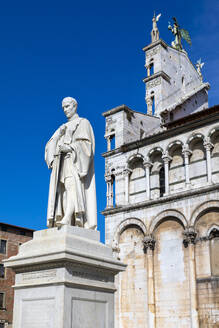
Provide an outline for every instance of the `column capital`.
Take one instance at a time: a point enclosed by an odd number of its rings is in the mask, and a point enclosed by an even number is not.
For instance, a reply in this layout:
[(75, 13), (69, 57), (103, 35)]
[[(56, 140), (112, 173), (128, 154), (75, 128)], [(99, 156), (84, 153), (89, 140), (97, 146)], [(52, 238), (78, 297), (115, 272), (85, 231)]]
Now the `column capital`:
[(152, 167), (153, 164), (148, 160), (147, 160), (143, 162), (143, 164), (145, 168), (149, 168)]
[(172, 159), (171, 155), (170, 157), (169, 154), (165, 152), (165, 154), (164, 152), (162, 158), (165, 164), (166, 163), (167, 163), (171, 161)]
[(128, 168), (125, 168), (122, 172), (123, 176), (129, 176), (132, 172), (132, 170)]
[(190, 157), (188, 156), (192, 155), (192, 151), (190, 150), (188, 145), (184, 145), (182, 151), (182, 155), (183, 153), (184, 157)]
[(207, 137), (204, 142), (204, 144), (203, 144), (205, 149), (209, 151), (215, 146), (210, 142), (210, 138), (208, 137)]
[(155, 240), (153, 236), (154, 235), (148, 234), (150, 235), (146, 235), (143, 240), (143, 244), (145, 253), (146, 253), (148, 248), (152, 250), (154, 250), (156, 241)]
[(187, 227), (183, 233), (184, 238), (183, 241), (184, 247), (187, 248), (189, 244), (194, 244), (196, 243), (196, 239), (197, 233), (192, 225), (191, 227)]
[(106, 175), (104, 176), (105, 178), (105, 182), (108, 183), (112, 181), (112, 179), (111, 175)]
[(145, 99), (148, 105), (152, 105), (153, 102), (151, 96), (147, 96)]

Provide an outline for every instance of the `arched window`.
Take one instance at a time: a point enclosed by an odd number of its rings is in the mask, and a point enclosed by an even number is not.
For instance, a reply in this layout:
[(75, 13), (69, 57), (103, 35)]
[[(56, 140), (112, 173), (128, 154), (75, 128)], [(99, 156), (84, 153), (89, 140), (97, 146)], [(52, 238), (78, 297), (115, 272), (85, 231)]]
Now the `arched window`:
[(115, 149), (115, 134), (112, 134), (110, 138), (111, 142), (111, 148), (112, 150)]
[(152, 102), (152, 115), (156, 114), (155, 113), (155, 99), (154, 94), (151, 98)]
[(191, 163), (194, 162), (202, 160), (206, 159), (205, 158), (205, 151), (203, 143), (203, 139), (201, 138), (194, 138), (190, 144), (190, 147), (192, 151), (192, 154), (190, 160)]
[(159, 176), (160, 190), (160, 198), (161, 196), (162, 198), (165, 193), (165, 174), (164, 167), (162, 166), (159, 172)]
[(146, 189), (145, 184), (145, 169), (143, 163), (143, 158), (139, 157), (137, 157), (132, 159), (129, 163), (129, 167), (132, 171), (130, 175), (129, 186), (129, 199), (130, 203), (135, 203), (143, 201), (145, 198)]
[(150, 64), (150, 76), (154, 74), (154, 64), (152, 61)]
[(113, 173), (111, 176), (111, 206), (114, 207), (116, 206), (115, 197), (116, 199), (115, 188), (115, 176)]
[(155, 98), (154, 91), (152, 91), (150, 96), (151, 98), (151, 110), (153, 116), (155, 112)]

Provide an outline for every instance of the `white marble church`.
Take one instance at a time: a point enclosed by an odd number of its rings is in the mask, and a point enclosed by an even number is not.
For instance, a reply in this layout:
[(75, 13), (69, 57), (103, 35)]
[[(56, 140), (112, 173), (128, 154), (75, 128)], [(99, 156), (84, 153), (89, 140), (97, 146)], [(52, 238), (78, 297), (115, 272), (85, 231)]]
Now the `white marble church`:
[(128, 265), (126, 271), (117, 276), (116, 315), (116, 328), (196, 328), (219, 327), (219, 112), (219, 106), (208, 108), (208, 94), (209, 84), (203, 81), (201, 70), (202, 63), (198, 62), (195, 67), (182, 47), (181, 38), (183, 34), (175, 20), (173, 28), (169, 26), (176, 39), (171, 46), (160, 39), (156, 21), (159, 17), (153, 17), (152, 42), (144, 48), (147, 77), (145, 77), (147, 113), (141, 113), (122, 105), (103, 113), (106, 120), (105, 137), (107, 141), (107, 151), (103, 155), (105, 159), (105, 176), (107, 187), (107, 204), (103, 213), (106, 219), (106, 244), (112, 245), (115, 256)]

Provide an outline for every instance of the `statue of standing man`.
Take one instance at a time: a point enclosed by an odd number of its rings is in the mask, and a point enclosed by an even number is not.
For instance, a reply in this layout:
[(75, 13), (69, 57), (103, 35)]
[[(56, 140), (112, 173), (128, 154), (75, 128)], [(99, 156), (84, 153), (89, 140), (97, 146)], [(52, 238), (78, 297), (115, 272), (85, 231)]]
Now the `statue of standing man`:
[(94, 158), (95, 142), (92, 128), (88, 120), (78, 116), (77, 112), (77, 101), (73, 98), (67, 97), (62, 100), (62, 107), (68, 121), (59, 127), (48, 142), (45, 151), (45, 159), (49, 168), (52, 169), (50, 182), (47, 217), (47, 226), (52, 227), (66, 225), (72, 225), (96, 230), (97, 222), (96, 196), (94, 166)]

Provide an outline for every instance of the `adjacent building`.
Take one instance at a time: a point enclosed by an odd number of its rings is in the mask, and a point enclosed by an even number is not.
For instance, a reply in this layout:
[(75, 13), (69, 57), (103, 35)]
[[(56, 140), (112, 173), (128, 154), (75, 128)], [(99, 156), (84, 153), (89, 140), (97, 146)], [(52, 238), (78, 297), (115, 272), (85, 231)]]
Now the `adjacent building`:
[(29, 240), (32, 239), (34, 230), (29, 229), (8, 224), (0, 222), (0, 328), (12, 327), (13, 310), (14, 292), (12, 287), (14, 284), (15, 273), (9, 268), (4, 268), (2, 261), (8, 258), (17, 254), (19, 249), (19, 246)]
[(152, 42), (144, 48), (147, 77), (143, 80), (146, 87), (145, 99), (147, 106), (147, 113), (141, 113), (122, 105), (103, 113), (106, 120), (105, 137), (107, 141), (107, 151), (103, 155), (105, 159), (105, 178), (107, 186), (107, 201), (106, 208), (103, 212), (106, 220), (106, 243), (112, 246), (116, 257), (128, 265), (126, 272), (119, 274), (117, 278), (116, 313), (116, 328), (189, 328), (219, 327), (219, 172), (219, 106), (208, 107), (208, 94), (209, 84), (203, 81), (200, 61), (195, 68), (184, 50), (168, 44), (159, 38), (159, 31), (153, 18)]

